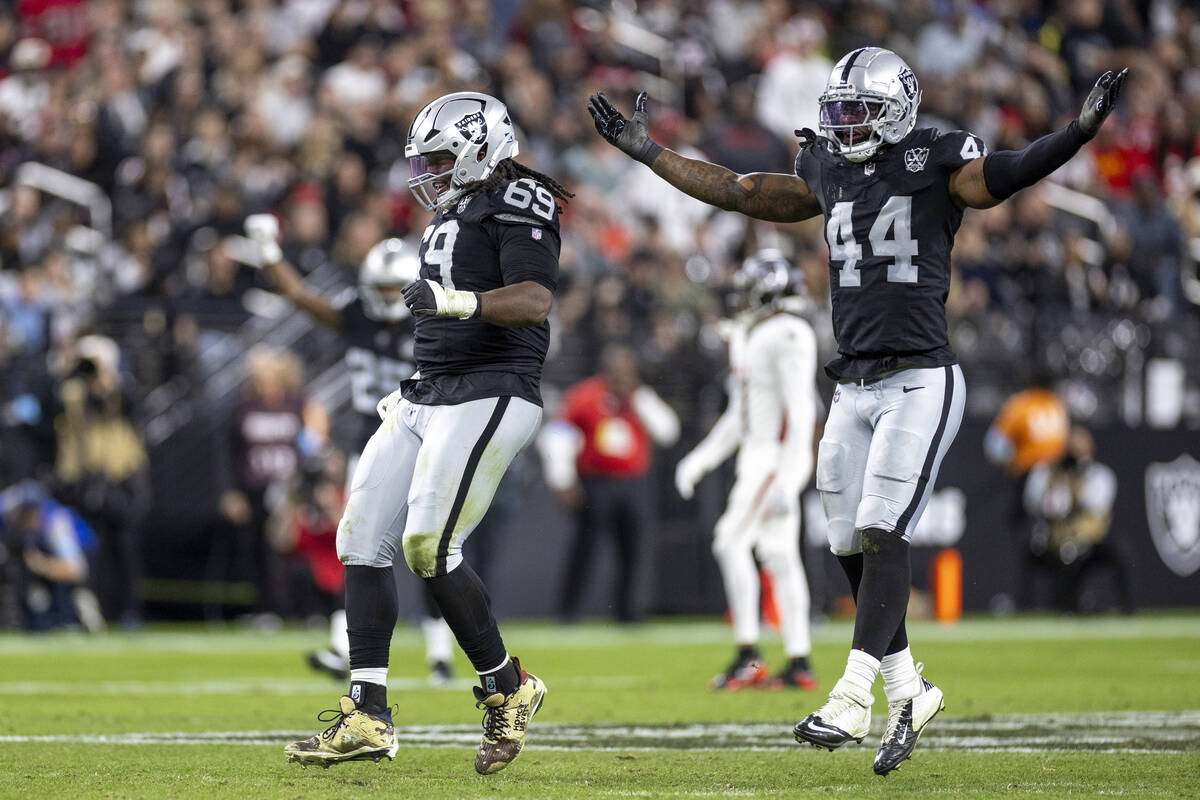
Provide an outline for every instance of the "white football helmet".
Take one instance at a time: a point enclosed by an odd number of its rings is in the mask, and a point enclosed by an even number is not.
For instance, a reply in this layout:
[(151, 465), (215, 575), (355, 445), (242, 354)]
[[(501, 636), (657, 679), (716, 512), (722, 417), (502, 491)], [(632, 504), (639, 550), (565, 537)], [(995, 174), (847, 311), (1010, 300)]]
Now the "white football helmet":
[(921, 94), (915, 75), (902, 58), (891, 51), (877, 47), (863, 47), (848, 53), (834, 66), (821, 97), (819, 127), (822, 134), (833, 141), (840, 154), (852, 162), (863, 162), (873, 157), (884, 144), (896, 144), (914, 128)]
[(752, 310), (771, 303), (792, 292), (790, 264), (778, 249), (762, 249), (745, 259), (741, 267), (733, 276), (733, 286), (747, 310)]
[(398, 290), (390, 299), (384, 293), (384, 289), (399, 289), (417, 280), (419, 276), (420, 262), (417, 252), (403, 240), (398, 238), (388, 238), (371, 247), (360, 268), (359, 275), (359, 294), (363, 301), (365, 313), (372, 319), (383, 322), (397, 322), (409, 317), (410, 311)]
[[(419, 203), (429, 211), (455, 200), (465, 185), (487, 178), (502, 160), (516, 156), (519, 150), (507, 107), (496, 98), (478, 92), (460, 92), (445, 95), (430, 103), (417, 114), (410, 127), (405, 153), (410, 162), (411, 177), (407, 185)], [(439, 194), (432, 184), (444, 175), (429, 173), (427, 155), (437, 151), (446, 151), (455, 156), (449, 189)]]

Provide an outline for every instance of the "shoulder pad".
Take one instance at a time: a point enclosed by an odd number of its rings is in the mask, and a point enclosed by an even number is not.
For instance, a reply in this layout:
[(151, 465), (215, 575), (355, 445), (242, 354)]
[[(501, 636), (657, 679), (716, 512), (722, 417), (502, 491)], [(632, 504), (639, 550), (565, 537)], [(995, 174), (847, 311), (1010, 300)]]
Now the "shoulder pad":
[(475, 199), (472, 204), (479, 203), (478, 209), (472, 208), (468, 213), (477, 214), (481, 220), (488, 217), (510, 224), (528, 224), (538, 226), (547, 226), (557, 230), (558, 205), (556, 198), (543, 184), (532, 178), (522, 177), (492, 187), (487, 194), (486, 202), (480, 202), (483, 198)]
[(987, 155), (988, 151), (986, 145), (980, 137), (967, 131), (957, 130), (931, 137), (930, 145), (934, 162), (945, 167), (950, 170), (955, 170), (973, 160)]

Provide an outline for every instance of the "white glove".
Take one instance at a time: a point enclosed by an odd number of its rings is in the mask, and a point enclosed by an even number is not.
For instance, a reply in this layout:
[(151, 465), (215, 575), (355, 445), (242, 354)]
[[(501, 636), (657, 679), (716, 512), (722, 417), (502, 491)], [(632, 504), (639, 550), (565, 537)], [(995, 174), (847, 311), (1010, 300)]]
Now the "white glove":
[(454, 317), (465, 320), (480, 316), (481, 310), (478, 293), (444, 288), (440, 283), (427, 279), (420, 279), (403, 288), (404, 299), (414, 316), (427, 316)]
[(267, 265), (277, 263), (284, 257), (278, 243), (279, 229), (278, 221), (273, 214), (253, 214), (245, 219), (244, 226), (247, 237), (258, 246), (262, 264)]
[(681, 497), (686, 500), (690, 500), (694, 493), (695, 485), (705, 476), (708, 471), (693, 454), (689, 454), (678, 462), (675, 473), (675, 485)]
[(398, 389), (380, 399), (377, 404), (376, 410), (381, 420), (385, 420), (391, 412), (402, 399), (402, 389)]

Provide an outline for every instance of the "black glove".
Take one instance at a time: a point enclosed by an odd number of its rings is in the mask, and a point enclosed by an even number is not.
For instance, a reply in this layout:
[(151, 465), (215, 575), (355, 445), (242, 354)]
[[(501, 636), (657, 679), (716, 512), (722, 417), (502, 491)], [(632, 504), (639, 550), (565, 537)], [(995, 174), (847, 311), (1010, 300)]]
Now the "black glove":
[(804, 150), (816, 143), (818, 138), (817, 134), (811, 128), (795, 129), (793, 134), (798, 137), (800, 150)]
[(593, 119), (598, 133), (608, 142), (638, 161), (650, 165), (664, 148), (651, 139), (648, 132), (648, 115), (646, 109), (647, 94), (643, 91), (638, 94), (635, 100), (635, 110), (631, 119), (626, 119), (611, 103), (602, 92), (592, 95), (589, 99), (587, 108)]
[(1095, 136), (1105, 119), (1115, 107), (1116, 101), (1128, 75), (1128, 67), (1118, 74), (1108, 71), (1101, 75), (1086, 99), (1078, 120), (1081, 131), (1090, 138)]

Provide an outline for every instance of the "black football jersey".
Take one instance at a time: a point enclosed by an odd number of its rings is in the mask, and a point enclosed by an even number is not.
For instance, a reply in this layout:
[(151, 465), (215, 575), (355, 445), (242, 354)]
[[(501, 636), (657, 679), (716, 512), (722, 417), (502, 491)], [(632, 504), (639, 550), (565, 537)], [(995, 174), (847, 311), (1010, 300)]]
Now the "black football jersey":
[(830, 253), (830, 279), (833, 325), (839, 354), (824, 367), (830, 378), (847, 380), (875, 377), (904, 368), (946, 366), (957, 362), (948, 340), (945, 307), (950, 281), (950, 258), (953, 240), (964, 213), (949, 196), (948, 184), (951, 172), (987, 152), (981, 139), (962, 130), (940, 135), (935, 129), (917, 129), (866, 163), (853, 163), (838, 154), (830, 142), (823, 139), (797, 156), (796, 172), (816, 195), (824, 214), (826, 240)]
[(378, 400), (395, 390), (415, 373), (414, 352), (413, 321), (411, 317), (395, 323), (382, 322), (368, 317), (361, 298), (356, 296), (341, 308), (346, 349), (344, 358), (351, 377), (352, 405), (363, 421), (357, 446), (360, 450), (379, 423), (376, 408)]
[[(438, 210), (422, 236), (420, 276), (457, 290), (481, 292), (532, 280), (554, 292), (557, 283), (560, 240), (557, 206), (551, 192), (532, 178), (519, 178), (464, 197), (452, 206)], [(518, 328), (499, 327), (483, 321), (427, 316), (416, 319), (415, 354), (421, 380), (406, 382), (404, 396), (417, 403), (454, 404), (491, 396), (518, 396), (540, 405), (540, 377), (549, 342), (549, 324)]]

